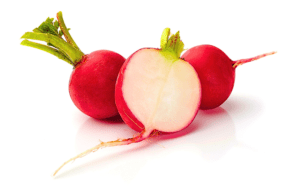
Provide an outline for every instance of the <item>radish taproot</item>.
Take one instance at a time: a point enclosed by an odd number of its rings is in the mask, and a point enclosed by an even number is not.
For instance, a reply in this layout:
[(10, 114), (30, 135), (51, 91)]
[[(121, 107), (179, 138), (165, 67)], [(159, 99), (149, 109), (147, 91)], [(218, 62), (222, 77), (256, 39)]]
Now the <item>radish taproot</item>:
[(235, 73), (236, 67), (245, 63), (253, 61), (269, 55), (275, 54), (276, 52), (267, 53), (252, 58), (233, 61), (226, 55), (223, 51), (216, 47), (211, 45), (200, 45), (189, 49), (180, 57), (190, 63), (194, 67), (197, 72), (201, 82), (202, 97), (201, 102), (200, 109), (212, 109), (217, 107), (224, 103), (230, 95), (233, 89), (235, 78)]
[(171, 133), (179, 131), (187, 127), (194, 119), (199, 108), (201, 96), (201, 88), (200, 81), (196, 72), (190, 64), (179, 57), (182, 52), (184, 44), (180, 39), (179, 32), (170, 37), (170, 29), (166, 28), (163, 32), (161, 39), (161, 48), (144, 48), (139, 50), (134, 53), (127, 59), (122, 67), (117, 79), (115, 95), (118, 111), (125, 123), (135, 130), (140, 132), (138, 135), (131, 138), (106, 142), (102, 142), (96, 146), (74, 157), (67, 161), (55, 171), (54, 175), (66, 164), (76, 159), (84, 156), (101, 148), (115, 146), (126, 145), (142, 141), (149, 137), (156, 135), (161, 132), (166, 133)]
[[(115, 85), (117, 77), (121, 67), (126, 59), (119, 54), (108, 50), (99, 50), (85, 55), (79, 48), (71, 36), (65, 24), (62, 16), (62, 12), (58, 12), (56, 22), (53, 18), (49, 18), (38, 27), (33, 30), (33, 32), (26, 32), (21, 38), (26, 39), (21, 42), (22, 45), (36, 48), (47, 52), (67, 62), (73, 66), (73, 70), (69, 82), (69, 93), (73, 102), (77, 108), (87, 115), (97, 119), (109, 118), (118, 114), (117, 108), (115, 104)], [(40, 44), (27, 40), (29, 39), (43, 41), (47, 43), (47, 45)], [(66, 40), (66, 41), (62, 38), (62, 34)]]

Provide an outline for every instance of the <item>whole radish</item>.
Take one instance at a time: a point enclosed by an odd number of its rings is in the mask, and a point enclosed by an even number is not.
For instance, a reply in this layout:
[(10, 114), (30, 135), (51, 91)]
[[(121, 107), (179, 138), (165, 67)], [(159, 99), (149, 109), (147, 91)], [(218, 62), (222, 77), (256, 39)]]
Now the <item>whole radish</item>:
[[(67, 62), (73, 66), (73, 71), (70, 78), (69, 85), (69, 90), (70, 96), (73, 102), (81, 111), (87, 115), (97, 119), (102, 119), (111, 117), (117, 115), (118, 113), (115, 103), (115, 85), (118, 73), (125, 60), (126, 59), (119, 54), (108, 50), (99, 50), (85, 55), (79, 48), (71, 36), (64, 22), (61, 12), (57, 12), (57, 21), (52, 22), (54, 19), (49, 18), (38, 27), (33, 30), (33, 32), (26, 32), (21, 38), (25, 39), (20, 43), (23, 45), (33, 47), (47, 52)], [(27, 40), (27, 39), (43, 41), (47, 43), (47, 45), (37, 43)], [(62, 38), (62, 34), (66, 40), (66, 41)]]
[(179, 58), (185, 44), (180, 39), (179, 32), (170, 37), (170, 29), (166, 28), (163, 32), (161, 39), (161, 49), (153, 48), (144, 48), (139, 50), (134, 53), (127, 59), (122, 67), (117, 79), (115, 95), (117, 108), (123, 120), (132, 128), (140, 132), (138, 135), (131, 138), (107, 142), (103, 142), (96, 146), (80, 154), (64, 163), (54, 174), (55, 175), (64, 165), (99, 149), (105, 147), (125, 145), (142, 141), (149, 137), (156, 135), (160, 132), (171, 133), (179, 131), (187, 127), (194, 119), (197, 113), (200, 104), (201, 94), (201, 88), (199, 79), (197, 74), (193, 67), (187, 62)]
[(245, 63), (250, 62), (275, 53), (275, 52), (268, 53), (257, 56), (252, 58), (233, 61), (222, 51), (218, 48), (214, 46), (210, 45), (200, 45), (192, 48), (188, 50), (183, 54), (181, 58), (190, 63), (196, 70), (201, 81), (202, 91), (202, 97), (201, 102), (200, 109), (212, 109), (217, 107), (224, 103), (230, 95), (233, 89), (234, 85), (235, 77), (235, 73), (236, 67)]

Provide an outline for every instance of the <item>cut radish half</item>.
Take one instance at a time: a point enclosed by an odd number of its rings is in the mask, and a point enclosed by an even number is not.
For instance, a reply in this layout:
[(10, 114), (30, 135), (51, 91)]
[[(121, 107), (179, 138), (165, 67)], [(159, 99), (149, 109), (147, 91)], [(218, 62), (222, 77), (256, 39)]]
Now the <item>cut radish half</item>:
[(197, 74), (192, 66), (188, 63), (178, 58), (171, 56), (170, 52), (166, 52), (156, 49), (141, 49), (135, 53), (125, 62), (118, 79), (116, 87), (116, 102), (118, 110), (123, 120), (133, 129), (138, 131), (147, 130), (148, 133), (154, 130), (165, 132), (176, 132), (188, 126), (194, 118), (199, 106), (200, 90), (200, 83)]

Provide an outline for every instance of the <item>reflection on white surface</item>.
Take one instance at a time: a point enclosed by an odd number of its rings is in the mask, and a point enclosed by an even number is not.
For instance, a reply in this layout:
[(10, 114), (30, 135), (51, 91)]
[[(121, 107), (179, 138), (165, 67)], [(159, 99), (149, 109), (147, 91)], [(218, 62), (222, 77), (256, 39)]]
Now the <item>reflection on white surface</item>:
[[(138, 154), (139, 150), (145, 146), (150, 147), (158, 146), (160, 148), (172, 148), (173, 146), (172, 141), (175, 145), (179, 144), (175, 140), (184, 137), (183, 144), (191, 144), (197, 148), (201, 152), (204, 159), (207, 160), (217, 160), (226, 154), (226, 153), (233, 145), (235, 141), (235, 130), (233, 122), (228, 113), (222, 108), (220, 107), (216, 109), (207, 111), (199, 111), (193, 123), (185, 129), (179, 132), (165, 135), (161, 135), (155, 138), (151, 138), (143, 143), (132, 144), (129, 150), (126, 146), (122, 146), (121, 152), (115, 149), (116, 154), (109, 152), (111, 157), (107, 158), (106, 149), (98, 151), (104, 155), (98, 154), (98, 158), (93, 164), (100, 165), (104, 163), (113, 163), (117, 158), (122, 158), (122, 154), (126, 156), (126, 153), (134, 153)], [(117, 139), (124, 135), (123, 138), (132, 136), (136, 132), (127, 127), (119, 117), (115, 117), (108, 120), (97, 120), (90, 118), (82, 125), (78, 131), (76, 138), (76, 151), (81, 152), (97, 144), (99, 139), (106, 141)], [(128, 177), (130, 173), (127, 169), (137, 169), (131, 172), (135, 172), (148, 160), (139, 157), (139, 162), (128, 162), (117, 168), (118, 173), (122, 172), (122, 168), (124, 168), (124, 176)], [(87, 168), (91, 165), (84, 165), (83, 161), (84, 167), (82, 165), (78, 168)], [(89, 161), (88, 157), (78, 160), (84, 160)], [(164, 141), (168, 141), (168, 145), (164, 144)], [(70, 164), (67, 168), (74, 168)], [(152, 155), (156, 155), (155, 151)]]
[(198, 131), (197, 138), (197, 143), (204, 159), (209, 160), (217, 160), (226, 154), (227, 151), (234, 145), (236, 141), (235, 130), (235, 126), (229, 114), (223, 108), (219, 107), (219, 108), (213, 110), (207, 111), (201, 111), (200, 116), (202, 124), (202, 129)]
[[(174, 148), (174, 146), (179, 146), (184, 149), (184, 147), (189, 145), (198, 151), (202, 159), (206, 161), (216, 161), (224, 157), (229, 150), (235, 146), (252, 150), (252, 148), (236, 140), (236, 128), (231, 117), (225, 108), (232, 113), (239, 114), (239, 119), (243, 121), (242, 118), (254, 120), (257, 115), (262, 109), (260, 103), (252, 98), (238, 97), (229, 100), (221, 107), (211, 110), (199, 110), (198, 114), (190, 126), (183, 130), (172, 134), (163, 134), (140, 143), (133, 144), (130, 146), (123, 146), (110, 150), (107, 148), (97, 151), (97, 158), (95, 155), (93, 162), (87, 157), (77, 160), (82, 160), (81, 165), (77, 166), (68, 165), (68, 169), (59, 176), (71, 176), (75, 174), (79, 174), (83, 171), (99, 168), (100, 170), (104, 166), (109, 168), (109, 164), (113, 169), (108, 172), (117, 174), (125, 180), (128, 181), (134, 178), (138, 171), (142, 169), (149, 160), (151, 161), (154, 156), (159, 156), (161, 152)], [(118, 116), (105, 120), (98, 120), (90, 118), (82, 124), (77, 133), (75, 142), (76, 150), (79, 153), (99, 143), (99, 139), (103, 141), (108, 141), (117, 139), (130, 137), (137, 133), (126, 126), (120, 117)], [(114, 163), (123, 159), (124, 157), (127, 161), (115, 166)], [(246, 125), (240, 125), (237, 127), (242, 127)]]

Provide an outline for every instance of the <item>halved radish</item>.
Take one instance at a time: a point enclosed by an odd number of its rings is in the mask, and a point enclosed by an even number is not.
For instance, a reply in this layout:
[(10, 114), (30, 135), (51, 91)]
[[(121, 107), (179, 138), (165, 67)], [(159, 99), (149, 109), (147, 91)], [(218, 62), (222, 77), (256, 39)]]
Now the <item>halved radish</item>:
[(196, 91), (196, 87), (200, 89), (200, 84), (194, 69), (190, 64), (176, 57), (168, 51), (153, 49), (141, 49), (133, 54), (125, 63), (121, 70), (116, 86), (116, 102), (118, 110), (123, 120), (132, 128), (137, 131), (146, 131), (145, 135), (150, 134), (153, 130), (157, 130), (165, 132), (175, 132), (181, 130), (191, 123), (197, 111), (196, 109), (199, 104), (200, 91)]
[(179, 32), (169, 37), (170, 33), (170, 29), (166, 28), (163, 32), (161, 40), (161, 49), (147, 48), (141, 49), (137, 51), (128, 58), (123, 65), (117, 79), (115, 95), (116, 103), (119, 112), (125, 123), (135, 130), (141, 133), (132, 138), (107, 142), (103, 142), (96, 146), (80, 154), (64, 163), (54, 174), (54, 175), (67, 163), (104, 147), (124, 145), (139, 142), (151, 136), (155, 135), (159, 132), (165, 132), (170, 133), (179, 131), (185, 128), (192, 122), (196, 115), (200, 104), (201, 94), (201, 88), (199, 79), (196, 71), (189, 63), (179, 58), (182, 52), (184, 44), (180, 39)]

